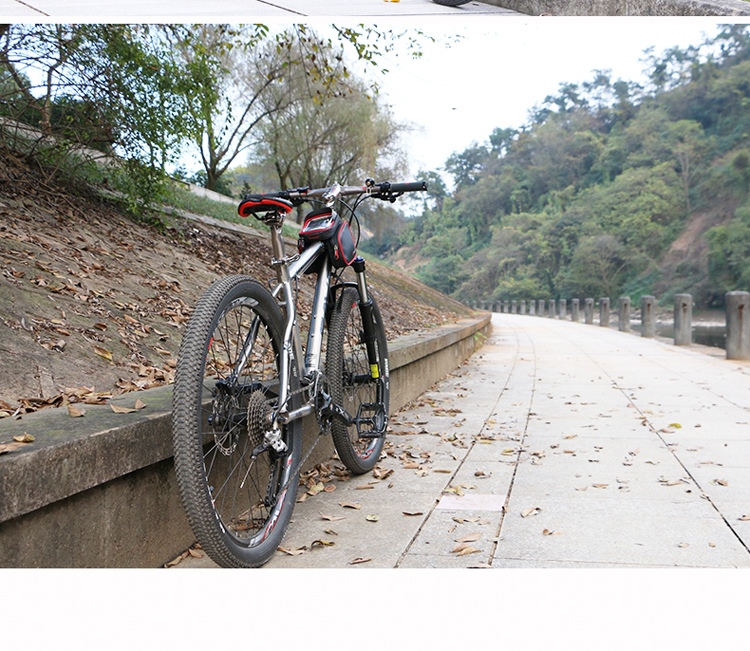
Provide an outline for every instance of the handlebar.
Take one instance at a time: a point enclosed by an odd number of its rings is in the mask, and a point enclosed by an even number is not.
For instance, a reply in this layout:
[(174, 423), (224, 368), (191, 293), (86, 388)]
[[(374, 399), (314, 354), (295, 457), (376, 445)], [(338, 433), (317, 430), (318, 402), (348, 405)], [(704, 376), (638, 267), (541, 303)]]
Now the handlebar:
[(293, 208), (311, 200), (320, 199), (327, 203), (333, 203), (335, 199), (347, 196), (363, 195), (392, 202), (406, 192), (427, 191), (427, 181), (422, 181), (403, 183), (394, 183), (386, 182), (376, 183), (371, 179), (367, 179), (364, 186), (342, 186), (335, 184), (330, 187), (314, 189), (306, 187), (269, 193), (245, 195), (238, 209), (239, 214), (244, 217), (255, 213), (275, 211), (288, 212)]

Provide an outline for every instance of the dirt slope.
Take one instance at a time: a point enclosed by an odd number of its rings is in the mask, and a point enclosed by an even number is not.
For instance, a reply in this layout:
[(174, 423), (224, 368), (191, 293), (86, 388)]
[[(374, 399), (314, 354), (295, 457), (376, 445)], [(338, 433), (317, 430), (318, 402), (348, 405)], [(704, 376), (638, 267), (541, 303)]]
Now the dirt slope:
[[(113, 394), (155, 386), (172, 381), (175, 359), (184, 325), (198, 296), (217, 278), (231, 273), (246, 273), (266, 282), (272, 275), (266, 261), (271, 259), (266, 236), (252, 237), (182, 219), (170, 219), (167, 229), (159, 229), (131, 220), (97, 197), (76, 195), (70, 189), (44, 181), (44, 177), (7, 151), (0, 150), (0, 416), (12, 416), (44, 406), (59, 406), (69, 402), (102, 402)], [(433, 326), (466, 315), (463, 306), (397, 271), (369, 262), (369, 277), (386, 322), (389, 339), (409, 331)], [(300, 301), (304, 310), (312, 296), (312, 278), (300, 282)]]

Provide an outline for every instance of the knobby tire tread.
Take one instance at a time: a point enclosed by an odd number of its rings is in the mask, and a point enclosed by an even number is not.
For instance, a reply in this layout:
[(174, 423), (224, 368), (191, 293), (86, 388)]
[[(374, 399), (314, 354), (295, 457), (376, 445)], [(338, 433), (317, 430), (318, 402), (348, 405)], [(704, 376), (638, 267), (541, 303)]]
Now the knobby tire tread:
[[(227, 543), (219, 528), (218, 519), (210, 503), (210, 496), (206, 485), (203, 458), (203, 437), (195, 433), (195, 424), (200, 416), (204, 362), (207, 351), (207, 340), (211, 333), (213, 321), (225, 297), (238, 286), (246, 283), (261, 296), (269, 292), (248, 276), (236, 275), (219, 279), (206, 291), (196, 304), (182, 340), (178, 355), (178, 365), (174, 384), (172, 422), (176, 477), (183, 505), (192, 530), (206, 553), (218, 564), (225, 567), (258, 567), (267, 561), (283, 538), (296, 498), (297, 478), (293, 476), (289, 483), (286, 501), (279, 519), (280, 535), (274, 530), (272, 535), (276, 540), (271, 551), (256, 559), (241, 559), (227, 547)], [(277, 314), (270, 310), (268, 327), (281, 348), (282, 315), (272, 298), (271, 300)], [(299, 458), (300, 433), (298, 429), (288, 437), (295, 445), (294, 455)]]
[[(326, 371), (331, 396), (334, 402), (343, 406), (343, 379), (342, 374), (344, 351), (344, 343), (351, 310), (359, 310), (359, 292), (355, 288), (347, 287), (342, 292), (334, 306), (329, 325)], [(374, 439), (374, 449), (365, 460), (354, 449), (349, 430), (354, 427), (352, 434), (356, 434), (356, 425), (348, 427), (334, 416), (331, 427), (331, 432), (335, 448), (342, 462), (353, 474), (363, 474), (372, 470), (378, 461), (385, 441), (385, 437)], [(386, 397), (385, 410), (388, 414), (389, 385), (386, 338), (381, 315), (373, 298), (373, 317), (377, 339), (379, 363), (386, 385), (385, 393)], [(356, 409), (351, 414), (356, 417)]]

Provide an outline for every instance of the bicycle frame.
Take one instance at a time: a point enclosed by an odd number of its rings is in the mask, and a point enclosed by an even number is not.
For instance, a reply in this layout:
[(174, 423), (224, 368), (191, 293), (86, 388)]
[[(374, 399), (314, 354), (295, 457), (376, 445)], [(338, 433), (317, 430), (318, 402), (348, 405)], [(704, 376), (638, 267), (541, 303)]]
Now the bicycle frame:
[[(272, 265), (276, 270), (278, 282), (271, 295), (278, 300), (279, 295), (283, 290), (286, 318), (280, 364), (280, 389), (277, 408), (272, 418), (272, 427), (266, 435), (266, 443), (281, 453), (286, 447), (281, 438), (280, 426), (315, 412), (315, 393), (299, 408), (290, 412), (286, 406), (289, 399), (292, 373), (309, 383), (316, 382), (321, 372), (320, 366), (326, 313), (328, 307), (331, 266), (323, 243), (317, 242), (308, 247), (300, 254), (286, 257), (283, 238), (281, 234), (283, 217), (270, 224), (273, 256)], [(303, 354), (294, 294), (292, 283), (316, 262), (319, 267), (306, 346)], [(357, 272), (357, 284), (360, 289), (360, 295), (365, 301), (367, 296), (364, 271)]]

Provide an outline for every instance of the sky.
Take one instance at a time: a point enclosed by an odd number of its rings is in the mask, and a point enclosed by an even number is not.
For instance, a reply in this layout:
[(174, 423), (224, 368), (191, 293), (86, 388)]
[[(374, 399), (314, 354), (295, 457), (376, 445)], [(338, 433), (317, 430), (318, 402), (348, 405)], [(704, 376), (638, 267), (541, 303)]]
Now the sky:
[[(492, 27), (475, 20), (452, 23), (448, 31), (433, 23), (421, 28), (426, 33), (439, 39), (438, 43), (424, 43), (422, 58), (414, 59), (405, 54), (389, 55), (383, 64), (390, 72), (377, 76), (383, 99), (391, 105), (395, 119), (418, 127), (405, 140), (413, 174), (420, 170), (438, 170), (453, 152), (462, 151), (474, 142), (483, 143), (495, 127), (520, 127), (527, 121), (529, 110), (557, 91), (562, 82), (580, 83), (592, 79), (594, 70), (611, 70), (613, 79), (642, 80), (644, 49), (653, 46), (657, 54), (675, 45), (683, 47), (702, 42), (704, 33), (712, 37), (719, 29), (716, 21), (704, 19), (651, 19), (540, 18), (529, 20), (492, 21)], [(448, 48), (444, 44), (454, 32), (465, 38)]]

